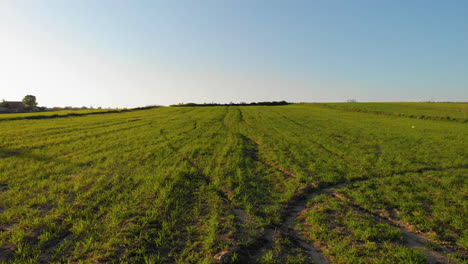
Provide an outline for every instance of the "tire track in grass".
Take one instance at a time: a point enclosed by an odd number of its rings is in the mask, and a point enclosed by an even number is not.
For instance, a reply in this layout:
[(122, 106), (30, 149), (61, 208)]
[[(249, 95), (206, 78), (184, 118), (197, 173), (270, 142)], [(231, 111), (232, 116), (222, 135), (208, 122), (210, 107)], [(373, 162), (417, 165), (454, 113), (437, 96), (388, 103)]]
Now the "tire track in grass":
[[(178, 156), (179, 156), (181, 161), (185, 161), (191, 167), (195, 169), (197, 174), (200, 178), (199, 178), (203, 183), (208, 186), (213, 184), (211, 177), (205, 173), (200, 165), (191, 157), (186, 153), (182, 152), (182, 147), (176, 147), (171, 142), (167, 143), (169, 149)], [(240, 247), (235, 244), (229, 247), (229, 250), (225, 250), (218, 253), (213, 256), (214, 261), (220, 263), (224, 263), (230, 259), (234, 253), (238, 252)], [(241, 223), (245, 223), (248, 216), (242, 210), (238, 209), (234, 209), (233, 212)], [(230, 200), (224, 192), (220, 190), (216, 190), (216, 194), (224, 201), (227, 202)], [(226, 126), (225, 121), (227, 114), (226, 110), (221, 119), (223, 122), (223, 126), (217, 128), (217, 132), (225, 129), (230, 130)], [(209, 131), (205, 129), (197, 133), (197, 138), (204, 138)], [(195, 119), (191, 121), (195, 123), (192, 129), (186, 132), (186, 134), (193, 133), (197, 130), (197, 123)], [(161, 136), (165, 137), (164, 132)], [(192, 138), (190, 137), (181, 137), (184, 138)]]
[[(390, 217), (386, 217), (375, 213), (371, 211), (364, 208), (352, 200), (348, 197), (336, 191), (337, 188), (332, 188), (328, 190), (327, 189), (326, 193), (343, 201), (344, 201), (359, 212), (364, 214), (368, 214), (382, 222), (400, 229), (402, 233), (404, 241), (403, 245), (409, 248), (415, 248), (421, 250), (426, 256), (429, 264), (446, 263), (453, 263), (447, 257), (440, 253), (427, 246), (429, 245), (436, 244), (422, 235), (412, 231), (410, 231), (407, 225), (401, 222)], [(455, 251), (447, 247), (437, 244), (437, 247), (441, 249), (443, 253), (455, 253)]]
[[(362, 161), (357, 160), (353, 157), (333, 150), (316, 140), (309, 138), (304, 139), (301, 141), (296, 140), (300, 137), (300, 129), (305, 127), (310, 128), (308, 125), (302, 124), (292, 119), (281, 113), (274, 112), (274, 116), (266, 116), (266, 123), (279, 124), (279, 126), (274, 126), (269, 129), (270, 134), (274, 132), (274, 134), (283, 136), (277, 140), (287, 141), (288, 145), (293, 145), (297, 147), (304, 148), (304, 147), (309, 148), (303, 143), (306, 142), (314, 146), (316, 151), (318, 151), (317, 157), (321, 156), (322, 158), (325, 156), (338, 161), (345, 167), (358, 167), (362, 165)], [(309, 170), (300, 162), (297, 162), (297, 155), (292, 153), (286, 149), (288, 158), (294, 160), (295, 163), (301, 167), (305, 174), (310, 174)], [(264, 164), (276, 170), (294, 177), (295, 173), (275, 165), (276, 164), (268, 164), (268, 162), (264, 162)], [(286, 133), (285, 131), (280, 129), (280, 127), (289, 127), (287, 126), (297, 127), (297, 129), (293, 129)], [(339, 167), (331, 163), (327, 165), (334, 167), (333, 171), (341, 170)], [(278, 123), (278, 120), (284, 120), (282, 124)], [(257, 144), (261, 144), (257, 141), (253, 140)], [(281, 153), (285, 151), (285, 149), (281, 149)], [(264, 135), (264, 137), (268, 137), (268, 135)], [(275, 150), (271, 151), (275, 153)]]
[[(432, 168), (428, 167), (412, 171), (405, 171), (385, 176), (381, 176), (351, 179), (346, 182), (337, 183), (332, 185), (324, 183), (314, 183), (298, 190), (288, 203), (282, 217), (282, 222), (276, 226), (268, 226), (263, 230), (263, 235), (256, 239), (252, 245), (246, 248), (239, 248), (240, 254), (247, 254), (250, 263), (256, 263), (265, 253), (269, 249), (274, 245), (274, 239), (277, 234), (282, 234), (294, 240), (313, 260), (316, 264), (324, 264), (328, 262), (321, 252), (312, 245), (300, 238), (300, 234), (294, 229), (295, 220), (306, 207), (308, 202), (318, 195), (326, 193), (331, 194), (334, 190), (356, 183), (379, 178), (393, 177), (398, 174), (417, 173), (422, 173), (428, 171), (442, 171), (452, 169), (464, 168), (467, 166), (455, 166), (457, 167), (437, 168)], [(405, 246), (412, 248), (422, 248), (430, 263), (450, 263), (448, 258), (426, 246), (429, 241), (424, 237), (408, 230), (404, 226), (396, 225), (389, 220), (383, 220), (401, 229), (406, 242)], [(287, 176), (294, 176), (294, 173), (287, 173), (287, 171), (274, 165), (262, 161), (254, 154), (252, 158), (266, 166), (273, 168)], [(234, 214), (242, 223), (248, 217), (246, 213), (239, 209), (235, 209)], [(258, 141), (244, 136), (256, 145), (261, 145)], [(445, 252), (450, 253), (455, 252), (445, 247), (441, 247)]]
[[(424, 253), (428, 259), (428, 263), (454, 263), (447, 258), (447, 257), (436, 251), (431, 249), (427, 245), (435, 244), (446, 253), (455, 253), (456, 251), (447, 247), (442, 246), (438, 243), (432, 242), (427, 238), (420, 234), (411, 231), (404, 225), (394, 219), (384, 217), (369, 211), (356, 204), (355, 208), (380, 219), (384, 222), (400, 229), (405, 240), (405, 246), (411, 248), (420, 248)], [(302, 189), (291, 201), (292, 207), (287, 206), (286, 213), (289, 217), (282, 223), (293, 228), (295, 220), (306, 207), (307, 203), (315, 197), (321, 194), (326, 194), (333, 195), (337, 189), (353, 184), (370, 180), (375, 179), (376, 178), (355, 178), (347, 182), (330, 185), (316, 184), (310, 185)], [(414, 173), (422, 173), (428, 171), (443, 171), (453, 169), (465, 168), (467, 166), (454, 166), (456, 167), (438, 168), (424, 168), (413, 171), (407, 171), (380, 177), (377, 178), (386, 178), (401, 174)], [(294, 202), (300, 196), (305, 197), (301, 200)], [(466, 258), (465, 253), (462, 257)], [(319, 263), (328, 263), (326, 262), (316, 262)]]
[(317, 264), (327, 264), (328, 262), (319, 249), (316, 248), (312, 245), (301, 238), (299, 234), (294, 228), (295, 220), (304, 209), (305, 211), (308, 201), (312, 199), (321, 193), (320, 191), (315, 191), (317, 186), (309, 185), (298, 192), (290, 201), (282, 217), (282, 221), (279, 226), (274, 228), (270, 227), (266, 229), (262, 237), (263, 245), (257, 249), (251, 257), (254, 262), (259, 260), (264, 255), (266, 251), (274, 245), (274, 239), (277, 234), (281, 234), (289, 238), (293, 241), (297, 243), (300, 248)]
[[(263, 253), (260, 247), (268, 248), (273, 246), (275, 237), (281, 235), (290, 239), (294, 244), (300, 244), (299, 240), (290, 228), (285, 228), (278, 226), (269, 226), (262, 230), (258, 229), (251, 229), (243, 225), (247, 224), (251, 218), (249, 215), (240, 208), (234, 207), (231, 212), (235, 216), (235, 220), (241, 225), (238, 231), (242, 233), (245, 231), (247, 233), (263, 233), (260, 237), (254, 238), (253, 243), (243, 247), (243, 246), (236, 245), (232, 246), (227, 250), (220, 252), (213, 257), (216, 263), (231, 263), (232, 259), (231, 257), (235, 255), (240, 263), (256, 263), (258, 256), (254, 254)], [(251, 160), (257, 166), (263, 166), (277, 170), (281, 172), (281, 169), (275, 167), (271, 164), (265, 164), (258, 156), (258, 142), (256, 142), (241, 133), (235, 133), (246, 144), (241, 144), (241, 148), (243, 149), (243, 156)], [(301, 241), (304, 246), (299, 246), (303, 252), (307, 248), (305, 242)], [(286, 175), (289, 177), (293, 177), (293, 175)]]
[[(292, 171), (276, 165), (265, 160), (262, 160), (257, 157), (259, 156), (256, 156), (256, 160), (255, 161), (259, 162), (266, 166), (283, 174), (284, 175), (295, 178), (298, 176)], [(257, 146), (259, 146), (262, 144), (257, 140), (248, 138), (248, 137), (245, 136), (243, 137), (252, 142)]]
[[(101, 204), (107, 203), (107, 197), (96, 199), (94, 193), (99, 193), (104, 192), (110, 194), (106, 196), (116, 196), (113, 194), (122, 193), (131, 185), (127, 184), (121, 184), (121, 186), (112, 187), (110, 180), (115, 175), (113, 170), (107, 174), (107, 179), (103, 178), (102, 184), (97, 185), (107, 186), (106, 190), (102, 190), (92, 191), (88, 196), (93, 199), (93, 204), (91, 204), (86, 208), (76, 208), (79, 210), (71, 210), (71, 212), (76, 212), (81, 211), (88, 208), (92, 211), (96, 211), (100, 208)], [(39, 263), (46, 263), (50, 257), (50, 253), (53, 251), (65, 241), (71, 240), (73, 237), (69, 231), (70, 227), (61, 227), (62, 231), (54, 233), (55, 238), (53, 238), (45, 244), (42, 250)], [(28, 242), (35, 242), (38, 235), (43, 231), (42, 227), (34, 230), (32, 235)], [(139, 149), (137, 147), (132, 147), (131, 151)], [(0, 247), (0, 251), (2, 251), (4, 247)], [(78, 213), (77, 217), (81, 217)], [(109, 190), (110, 186), (113, 189)], [(5, 255), (8, 253), (6, 251)]]
[[(280, 224), (275, 226), (272, 225), (265, 228), (262, 235), (254, 241), (253, 246), (249, 246), (249, 248), (238, 248), (240, 254), (245, 255), (249, 263), (256, 263), (265, 253), (269, 249), (274, 245), (275, 237), (281, 235), (288, 238), (296, 244), (317, 264), (324, 264), (328, 263), (327, 261), (319, 251), (311, 245), (302, 240), (294, 228), (294, 221), (302, 210), (304, 210), (308, 201), (319, 194), (312, 191), (317, 187), (311, 185), (302, 189), (294, 195), (288, 204), (282, 216), (282, 220)], [(251, 142), (256, 148), (248, 153), (248, 156), (253, 160), (260, 163), (265, 166), (276, 170), (288, 177), (295, 177), (294, 173), (285, 169), (276, 166), (260, 159), (257, 154), (260, 143), (258, 141), (251, 139), (244, 135), (240, 136), (248, 142)], [(240, 209), (237, 208), (232, 210), (237, 219), (238, 218), (241, 223), (245, 223), (248, 215)]]

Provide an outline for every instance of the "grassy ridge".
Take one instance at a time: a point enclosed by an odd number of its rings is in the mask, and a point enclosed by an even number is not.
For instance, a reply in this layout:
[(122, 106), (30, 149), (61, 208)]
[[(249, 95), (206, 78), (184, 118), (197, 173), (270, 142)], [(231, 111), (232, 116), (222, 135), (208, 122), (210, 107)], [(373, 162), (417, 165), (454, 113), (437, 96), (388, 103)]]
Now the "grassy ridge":
[(402, 102), (400, 103), (336, 103), (322, 104), (323, 106), (348, 111), (362, 112), (369, 113), (398, 116), (422, 119), (447, 120), (453, 120), (468, 123), (468, 103), (432, 103), (430, 102), (422, 103)]
[[(402, 241), (400, 228), (385, 223), (372, 232), (384, 231), (381, 239), (355, 232), (346, 238), (350, 243), (336, 247), (334, 241), (333, 230), (316, 229), (314, 217), (324, 217), (319, 208), (332, 206), (337, 213), (327, 220), (336, 222), (351, 221), (342, 228), (351, 229), (352, 221), (376, 222), (373, 214), (385, 210), (389, 215), (395, 209), (400, 213), (394, 218), (431, 237), (434, 244), (452, 248), (451, 258), (461, 262), (467, 249), (466, 240), (466, 189), (468, 137), (466, 123), (414, 119), (339, 110), (312, 104), (268, 107), (245, 106), (237, 107), (192, 107), (162, 108), (130, 112), (55, 119), (6, 121), (1, 123), (0, 150), (0, 260), (8, 263), (71, 262), (212, 263), (219, 252), (229, 252), (230, 261), (242, 261), (257, 248), (262, 235), (269, 227), (282, 225), (292, 199), (307, 186), (330, 186), (355, 181), (336, 190), (347, 200), (341, 200), (330, 194), (325, 194), (308, 207), (307, 224), (297, 228), (302, 237), (328, 245), (323, 254), (333, 263), (340, 263), (361, 248), (359, 241), (372, 244), (371, 249), (353, 258), (357, 261), (366, 262), (383, 257), (400, 261), (410, 258), (419, 264), (425, 261), (424, 251), (408, 248)], [(306, 252), (286, 238), (275, 240), (257, 261), (267, 263), (307, 263)], [(401, 187), (407, 196), (394, 196), (395, 192), (402, 192)], [(353, 209), (350, 204), (365, 208), (361, 210)]]
[(1, 113), (0, 116), (0, 120), (16, 119), (42, 117), (64, 116), (73, 115), (83, 115), (95, 113), (101, 113), (112, 112), (125, 111), (125, 109), (117, 110), (119, 109), (88, 109), (84, 110), (65, 110), (51, 111), (43, 112), (21, 113)]

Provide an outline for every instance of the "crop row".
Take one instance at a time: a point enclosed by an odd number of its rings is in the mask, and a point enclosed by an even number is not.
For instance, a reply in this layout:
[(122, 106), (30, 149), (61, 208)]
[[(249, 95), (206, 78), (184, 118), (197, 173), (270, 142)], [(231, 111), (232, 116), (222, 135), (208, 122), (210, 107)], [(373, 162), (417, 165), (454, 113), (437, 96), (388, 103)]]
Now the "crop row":
[[(161, 108), (129, 112), (54, 119), (3, 121), (0, 143), (0, 259), (9, 263), (70, 262), (212, 263), (221, 256), (228, 256), (228, 262), (244, 261), (306, 263), (311, 260), (306, 245), (319, 245), (328, 261), (339, 263), (353, 259), (365, 262), (386, 257), (390, 260), (401, 261), (413, 259), (417, 262), (427, 258), (422, 249), (409, 249), (402, 240), (401, 229), (390, 223), (380, 223), (375, 214), (399, 212), (394, 220), (410, 225), (413, 231), (427, 237), (435, 246), (450, 247), (449, 257), (456, 261), (463, 260), (467, 246), (465, 230), (466, 206), (466, 148), (466, 125), (458, 122), (421, 120), (335, 110), (316, 105), (289, 105), (272, 107), (243, 106), (239, 107), (191, 107)], [(338, 190), (341, 196), (326, 195), (318, 197), (309, 206), (301, 224), (293, 229), (291, 209), (303, 190), (352, 183)], [(340, 226), (346, 236), (336, 235), (333, 226)], [(265, 237), (270, 239), (271, 230), (282, 230), (264, 244)], [(337, 249), (333, 246), (337, 240), (348, 241)]]

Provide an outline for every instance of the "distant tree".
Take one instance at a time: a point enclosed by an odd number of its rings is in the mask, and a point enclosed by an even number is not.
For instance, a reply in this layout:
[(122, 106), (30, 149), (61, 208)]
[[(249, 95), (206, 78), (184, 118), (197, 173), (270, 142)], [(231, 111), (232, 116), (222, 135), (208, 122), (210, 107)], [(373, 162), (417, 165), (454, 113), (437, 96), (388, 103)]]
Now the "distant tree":
[(32, 108), (37, 106), (37, 101), (35, 96), (31, 95), (26, 95), (23, 99), (22, 101), (27, 108)]
[(358, 101), (355, 99), (348, 99), (347, 102), (350, 103), (354, 103)]
[(8, 107), (8, 102), (4, 99), (3, 98), (1, 103), (0, 101), (0, 107)]

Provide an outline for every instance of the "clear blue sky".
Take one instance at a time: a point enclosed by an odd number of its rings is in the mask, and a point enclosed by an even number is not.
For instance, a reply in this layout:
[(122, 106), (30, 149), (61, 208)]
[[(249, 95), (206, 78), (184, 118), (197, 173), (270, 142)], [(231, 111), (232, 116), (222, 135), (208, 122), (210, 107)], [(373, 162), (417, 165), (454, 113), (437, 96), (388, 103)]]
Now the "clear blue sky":
[(298, 102), (327, 101), (344, 101), (350, 97), (362, 101), (468, 101), (468, 1), (430, 1), (322, 0), (287, 1), (259, 0), (195, 0), (191, 1), (121, 0), (42, 0), (2, 0), (0, 7), (0, 98), (19, 101), (26, 94), (36, 94), (41, 105), (56, 106), (72, 105), (126, 107), (160, 104), (165, 105), (181, 102), (227, 102), (275, 100), (285, 100)]

